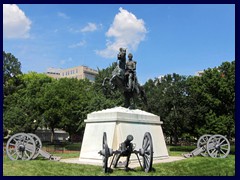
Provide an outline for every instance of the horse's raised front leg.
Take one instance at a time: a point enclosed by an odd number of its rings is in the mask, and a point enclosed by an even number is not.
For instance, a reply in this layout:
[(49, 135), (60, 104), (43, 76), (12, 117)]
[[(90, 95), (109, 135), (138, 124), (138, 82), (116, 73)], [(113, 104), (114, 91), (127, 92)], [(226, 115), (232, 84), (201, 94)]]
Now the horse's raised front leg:
[(103, 81), (102, 86), (105, 87), (106, 85), (106, 81), (109, 81), (109, 78), (107, 77), (105, 77)]
[(105, 77), (102, 83), (102, 88), (104, 96), (105, 95), (109, 94), (109, 88), (107, 87), (107, 83), (109, 80), (109, 78), (107, 77)]
[(116, 77), (116, 75), (113, 75), (111, 79), (109, 80), (109, 84), (111, 88), (111, 90), (117, 89), (116, 88), (116, 86), (113, 82)]

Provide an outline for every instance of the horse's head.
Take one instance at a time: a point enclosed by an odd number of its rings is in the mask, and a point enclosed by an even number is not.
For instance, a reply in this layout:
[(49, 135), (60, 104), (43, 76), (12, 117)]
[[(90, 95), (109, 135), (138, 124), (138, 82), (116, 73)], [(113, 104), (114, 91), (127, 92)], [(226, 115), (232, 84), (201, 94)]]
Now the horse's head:
[(118, 58), (119, 60), (126, 59), (126, 52), (127, 48), (120, 48), (119, 51)]

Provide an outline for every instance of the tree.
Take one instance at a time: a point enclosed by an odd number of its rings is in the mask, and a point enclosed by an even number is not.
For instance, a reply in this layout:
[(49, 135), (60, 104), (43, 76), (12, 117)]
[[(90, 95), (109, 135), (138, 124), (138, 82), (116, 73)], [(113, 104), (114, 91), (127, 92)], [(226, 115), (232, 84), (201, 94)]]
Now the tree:
[(45, 88), (44, 88), (46, 84), (51, 83), (52, 80), (53, 79), (43, 74), (39, 74), (32, 72), (31, 73), (22, 75), (18, 77), (22, 83), (17, 89), (14, 93), (10, 94), (4, 98), (4, 126), (10, 130), (14, 133), (19, 132), (34, 132), (38, 127), (42, 125), (42, 115), (44, 111), (41, 106), (42, 101), (42, 94), (44, 94)]
[(164, 76), (164, 77), (161, 82), (162, 86), (162, 94), (163, 107), (162, 114), (164, 115), (162, 118), (164, 124), (163, 128), (165, 129), (168, 136), (169, 134), (171, 141), (173, 137), (174, 142), (175, 146), (178, 142), (178, 138), (187, 130), (189, 125), (188, 121), (186, 108), (187, 104), (187, 103), (186, 99), (188, 94), (187, 93), (185, 86), (186, 81), (186, 77), (185, 76), (181, 76), (175, 73), (171, 74)]
[(15, 56), (10, 53), (5, 53), (3, 50), (3, 70), (4, 80), (4, 84), (11, 78), (15, 77), (20, 74), (22, 74), (21, 69), (21, 64)]
[(218, 67), (213, 68), (209, 68), (205, 71), (201, 77), (193, 77), (189, 78), (188, 82), (189, 86), (189, 90), (192, 102), (194, 102), (195, 106), (192, 106), (194, 112), (192, 117), (193, 123), (192, 123), (195, 130), (195, 133), (199, 136), (203, 134), (217, 134), (215, 133), (226, 135), (230, 138), (236, 134), (234, 130), (235, 126), (234, 122), (235, 102), (235, 61), (232, 62), (224, 62)]
[(65, 78), (61, 78), (61, 79), (53, 81), (52, 83), (47, 86), (45, 91), (43, 95), (44, 100), (42, 104), (44, 111), (43, 115), (44, 117), (44, 121), (46, 126), (51, 129), (52, 133), (52, 141), (54, 136), (54, 128), (60, 128), (68, 132), (71, 138), (75, 134), (83, 135), (85, 125), (84, 121), (87, 117), (87, 114), (90, 113), (93, 108), (91, 105), (92, 100), (90, 100), (95, 98), (93, 90), (93, 86), (91, 82), (87, 79), (83, 80)]
[(18, 75), (20, 75), (22, 74), (21, 69), (21, 64), (15, 56), (10, 53), (5, 53), (3, 50), (3, 83), (4, 97), (11, 93), (15, 90), (16, 86), (20, 84), (18, 77)]
[(187, 104), (186, 97), (187, 99), (187, 92), (185, 86), (186, 80), (186, 76), (181, 76), (175, 73), (169, 74), (160, 79), (150, 80), (144, 85), (147, 95), (149, 103), (150, 108), (152, 113), (156, 114), (160, 116), (163, 123), (163, 129), (166, 135), (170, 137), (171, 143), (173, 138), (175, 144), (177, 144), (179, 138), (188, 127), (189, 125), (188, 121), (186, 108)]
[[(43, 74), (32, 72), (26, 74), (22, 74), (17, 70), (12, 73), (8, 73), (7, 62), (11, 60), (6, 60), (5, 74), (4, 99), (3, 126), (14, 133), (19, 132), (33, 132), (39, 127), (49, 127), (52, 131), (53, 137), (55, 128), (60, 128), (66, 130), (71, 135), (76, 133), (83, 134), (85, 125), (84, 121), (87, 117), (88, 113), (104, 109), (123, 105), (124, 99), (120, 91), (108, 92), (104, 94), (102, 86), (103, 79), (106, 77), (111, 77), (111, 73), (117, 64), (113, 64), (105, 69), (99, 71), (95, 83), (85, 80), (69, 79), (65, 78), (58, 80), (49, 77)], [(160, 116), (164, 123), (162, 127), (166, 136), (170, 137), (174, 144), (177, 144), (178, 138), (187, 133), (193, 136), (198, 137), (204, 134), (220, 134), (227, 135), (229, 139), (235, 135), (234, 115), (235, 111), (235, 61), (231, 62), (224, 62), (219, 67), (206, 69), (201, 77), (193, 76), (187, 77), (179, 75), (175, 73), (166, 75), (160, 79), (148, 80), (144, 86), (150, 108), (150, 112)], [(5, 54), (6, 58), (11, 59), (17, 64), (17, 60), (12, 56)], [(10, 63), (12, 67), (14, 63)]]
[(93, 91), (92, 84), (89, 80), (85, 79), (85, 80), (70, 79), (64, 78), (65, 79), (60, 79), (58, 82), (58, 89), (60, 89), (59, 94), (60, 97), (63, 101), (63, 105), (61, 110), (62, 112), (62, 118), (60, 122), (60, 126), (70, 134), (70, 137), (75, 134), (78, 133), (79, 135), (83, 135), (85, 125), (84, 121), (87, 117), (87, 114), (90, 113), (91, 106), (90, 103), (92, 97), (93, 99)]

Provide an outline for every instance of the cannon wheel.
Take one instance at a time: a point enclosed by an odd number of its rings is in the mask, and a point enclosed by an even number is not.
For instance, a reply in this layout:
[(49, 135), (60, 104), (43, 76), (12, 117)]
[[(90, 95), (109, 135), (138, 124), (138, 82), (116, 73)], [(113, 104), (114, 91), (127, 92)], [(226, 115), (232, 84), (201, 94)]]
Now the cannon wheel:
[(208, 134), (204, 134), (206, 135), (202, 135), (198, 140), (197, 143), (197, 147), (200, 148), (204, 146), (203, 150), (205, 150), (200, 154), (205, 157), (209, 155), (208, 154), (206, 146), (209, 139), (212, 135)]
[(8, 140), (6, 147), (6, 152), (8, 157), (12, 160), (19, 160), (17, 159), (26, 160), (30, 160), (34, 156), (36, 147), (35, 142), (31, 136), (27, 134), (23, 133), (19, 133), (14, 135)]
[(227, 138), (221, 135), (214, 135), (210, 137), (207, 143), (207, 151), (210, 157), (211, 156), (213, 158), (223, 158), (227, 157), (230, 151), (230, 144)]
[(152, 170), (153, 154), (153, 146), (151, 134), (148, 132), (147, 132), (144, 134), (142, 146), (143, 152), (143, 167), (145, 172), (148, 172)]
[(30, 133), (27, 134), (30, 135), (33, 139), (35, 142), (36, 148), (34, 156), (33, 155), (32, 159), (36, 159), (38, 157), (39, 153), (39, 151), (42, 147), (42, 143), (40, 139), (37, 135)]
[(107, 135), (105, 131), (103, 134), (103, 142), (102, 146), (103, 150), (103, 172), (106, 173), (108, 172), (108, 159), (110, 155), (110, 151), (108, 147), (107, 140)]

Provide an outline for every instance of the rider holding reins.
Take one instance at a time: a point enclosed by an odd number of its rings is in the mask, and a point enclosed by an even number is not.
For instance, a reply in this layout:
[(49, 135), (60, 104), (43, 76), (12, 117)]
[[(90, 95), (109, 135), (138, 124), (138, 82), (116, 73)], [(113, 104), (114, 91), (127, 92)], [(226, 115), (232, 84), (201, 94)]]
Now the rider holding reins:
[[(128, 55), (128, 60), (126, 63), (126, 49), (124, 48), (120, 48), (117, 57), (117, 61), (116, 66), (112, 72), (112, 77), (105, 77), (102, 84), (104, 92), (107, 93), (108, 90), (112, 90), (111, 91), (116, 89), (120, 90), (123, 94), (125, 99), (124, 106), (124, 107), (129, 108), (134, 108), (135, 106), (135, 98), (140, 97), (146, 106), (148, 106), (147, 101), (146, 95), (143, 86), (142, 88), (138, 82), (136, 75), (136, 61), (133, 61), (133, 56), (130, 52)], [(105, 85), (108, 84), (109, 86)], [(132, 99), (132, 104), (131, 102)]]
[[(134, 87), (135, 84), (136, 86), (136, 82), (137, 84), (136, 69), (136, 64), (137, 62), (132, 60), (133, 56), (130, 52), (128, 55), (128, 61), (126, 63), (125, 74), (128, 79), (127, 86), (128, 91), (129, 90), (133, 90), (131, 89), (136, 88), (137, 92), (140, 90), (138, 89), (137, 86)], [(134, 81), (134, 84), (133, 83)]]

